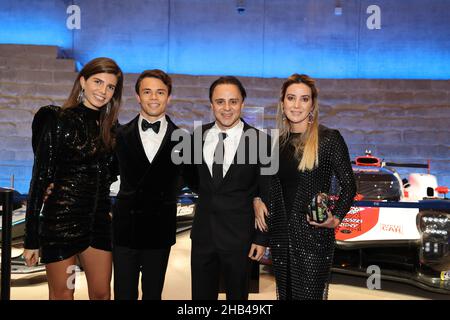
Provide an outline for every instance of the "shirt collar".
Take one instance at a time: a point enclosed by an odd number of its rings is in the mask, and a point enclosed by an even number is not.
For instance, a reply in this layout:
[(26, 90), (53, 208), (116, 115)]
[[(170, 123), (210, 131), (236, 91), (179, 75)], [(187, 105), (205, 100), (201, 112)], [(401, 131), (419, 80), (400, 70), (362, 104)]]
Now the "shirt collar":
[(235, 138), (237, 136), (241, 134), (244, 126), (244, 122), (239, 119), (239, 122), (235, 126), (231, 128), (226, 130), (222, 130), (218, 127), (217, 122), (216, 122), (212, 128), (216, 133), (223, 132), (227, 133), (227, 137)]

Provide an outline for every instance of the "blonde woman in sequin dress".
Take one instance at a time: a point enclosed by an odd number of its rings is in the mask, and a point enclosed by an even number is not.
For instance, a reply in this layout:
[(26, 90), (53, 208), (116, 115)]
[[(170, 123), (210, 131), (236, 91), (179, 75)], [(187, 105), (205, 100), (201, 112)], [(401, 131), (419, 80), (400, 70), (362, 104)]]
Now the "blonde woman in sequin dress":
[[(327, 291), (335, 244), (334, 228), (338, 226), (350, 208), (356, 191), (356, 187), (347, 146), (338, 130), (331, 129), (319, 124), (318, 90), (313, 79), (306, 75), (293, 74), (283, 83), (278, 107), (277, 124), (280, 134), (280, 147), (279, 170), (271, 185), (271, 200), (269, 204), (268, 227), (273, 266), (277, 287), (277, 295), (280, 300), (327, 299)], [(328, 212), (328, 219), (320, 224), (310, 221), (307, 215), (308, 205), (315, 195), (322, 192), (329, 193), (333, 181), (337, 181), (339, 198), (332, 209)], [(264, 216), (255, 211), (258, 227), (263, 230), (266, 226)]]

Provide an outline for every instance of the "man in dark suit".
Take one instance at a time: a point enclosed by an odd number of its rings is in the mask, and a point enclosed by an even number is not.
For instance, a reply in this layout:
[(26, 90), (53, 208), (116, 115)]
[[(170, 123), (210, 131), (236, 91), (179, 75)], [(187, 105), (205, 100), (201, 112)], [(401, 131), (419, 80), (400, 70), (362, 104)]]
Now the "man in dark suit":
[(196, 129), (193, 136), (194, 142), (193, 152), (197, 182), (195, 189), (199, 195), (191, 236), (192, 244), (191, 259), (192, 299), (218, 299), (220, 276), (224, 278), (227, 299), (247, 300), (248, 295), (250, 259), (258, 260), (263, 256), (267, 242), (266, 236), (255, 229), (254, 204), (256, 207), (267, 192), (270, 176), (261, 174), (261, 170), (264, 165), (260, 156), (261, 146), (270, 150), (270, 143), (266, 135), (241, 120), (241, 115), (246, 95), (245, 89), (237, 78), (229, 76), (219, 78), (211, 85), (209, 95), (215, 122)]
[(171, 247), (176, 241), (176, 201), (181, 185), (181, 166), (174, 164), (171, 160), (172, 153), (177, 142), (171, 140), (172, 132), (178, 128), (165, 113), (170, 97), (172, 87), (171, 78), (161, 70), (147, 70), (140, 75), (135, 86), (136, 96), (141, 108), (140, 113), (130, 122), (118, 128), (116, 138), (116, 153), (118, 160), (120, 175), (120, 188), (113, 214), (113, 251), (114, 273), (114, 291), (115, 299), (138, 299), (139, 276), (142, 272), (142, 298), (160, 300)]

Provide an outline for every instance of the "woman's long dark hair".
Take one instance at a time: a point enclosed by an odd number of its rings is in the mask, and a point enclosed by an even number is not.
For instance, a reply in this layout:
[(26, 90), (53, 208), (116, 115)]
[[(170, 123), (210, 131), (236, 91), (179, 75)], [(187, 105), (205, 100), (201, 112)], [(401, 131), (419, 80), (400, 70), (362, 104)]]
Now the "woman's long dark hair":
[(105, 104), (100, 110), (100, 136), (99, 136), (102, 146), (108, 150), (112, 149), (115, 144), (115, 135), (112, 129), (117, 122), (119, 110), (121, 103), (123, 84), (123, 74), (120, 68), (115, 61), (109, 58), (99, 57), (88, 62), (79, 73), (75, 81), (71, 92), (67, 100), (63, 105), (63, 109), (73, 108), (79, 105), (78, 97), (82, 88), (80, 82), (80, 78), (82, 77), (86, 80), (93, 75), (101, 73), (107, 73), (116, 75), (117, 79), (117, 82), (113, 96), (109, 103), (109, 113)]

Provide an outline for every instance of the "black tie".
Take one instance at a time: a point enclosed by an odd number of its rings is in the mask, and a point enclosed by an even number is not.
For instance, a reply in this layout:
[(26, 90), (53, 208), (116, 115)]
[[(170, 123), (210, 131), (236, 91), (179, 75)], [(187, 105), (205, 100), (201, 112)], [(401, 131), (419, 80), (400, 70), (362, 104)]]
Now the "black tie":
[(156, 133), (158, 133), (160, 129), (161, 121), (158, 121), (154, 123), (151, 123), (144, 119), (143, 118), (141, 125), (141, 127), (144, 132), (148, 129), (150, 128)]
[(221, 132), (220, 134), (219, 132), (219, 140), (216, 147), (214, 152), (214, 156), (212, 168), (212, 173), (214, 185), (217, 187), (221, 182), (223, 179), (223, 163), (225, 150), (224, 147), (224, 141), (227, 137), (226, 133)]

